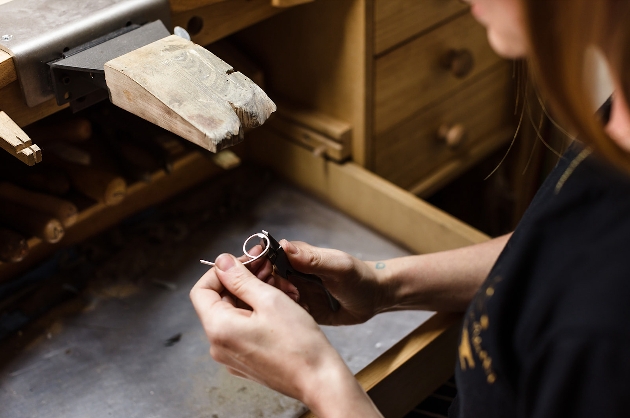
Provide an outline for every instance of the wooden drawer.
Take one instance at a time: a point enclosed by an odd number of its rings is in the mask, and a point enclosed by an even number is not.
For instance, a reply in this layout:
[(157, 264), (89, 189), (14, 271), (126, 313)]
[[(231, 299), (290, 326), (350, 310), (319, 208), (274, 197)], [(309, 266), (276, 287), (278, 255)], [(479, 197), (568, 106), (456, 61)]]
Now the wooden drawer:
[(374, 6), (374, 53), (378, 55), (400, 43), (459, 13), (466, 11), (468, 7), (457, 0), (376, 0)]
[[(466, 14), (412, 41), (377, 59), (375, 67), (374, 116), (374, 132), (377, 136), (386, 132), (421, 109), (450, 95), (469, 80), (488, 70), (502, 60), (492, 50), (487, 41), (485, 29), (470, 15)], [(459, 78), (443, 66), (444, 57), (452, 50), (466, 50), (471, 54), (474, 61), (472, 69), (464, 76)]]
[[(391, 130), (374, 138), (375, 172), (386, 179), (404, 188), (409, 188), (451, 159), (463, 156), (479, 142), (492, 139), (497, 132), (505, 131), (512, 121), (514, 105), (509, 93), (512, 82), (510, 65), (500, 63), (480, 80), (466, 86), (453, 95), (427, 110), (419, 112)], [(452, 125), (459, 124), (463, 126), (465, 134), (463, 141), (458, 147), (450, 148), (444, 141), (438, 140), (438, 130), (442, 124)]]

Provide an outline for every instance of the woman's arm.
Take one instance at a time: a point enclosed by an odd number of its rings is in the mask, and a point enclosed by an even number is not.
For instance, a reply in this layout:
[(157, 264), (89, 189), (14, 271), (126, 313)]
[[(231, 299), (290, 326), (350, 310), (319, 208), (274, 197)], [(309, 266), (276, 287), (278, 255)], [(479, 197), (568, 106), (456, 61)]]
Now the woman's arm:
[(511, 233), (483, 243), (448, 251), (398, 258), (381, 262), (369, 263), (374, 270), (378, 279), (385, 287), (389, 296), (388, 304), (383, 311), (414, 309), (441, 311), (464, 311), (477, 290), (486, 278), (511, 235)]
[(376, 314), (392, 310), (411, 309), (450, 311), (464, 311), (474, 294), (486, 277), (509, 239), (509, 234), (483, 243), (449, 251), (398, 258), (375, 262), (363, 262), (341, 251), (314, 247), (305, 243), (280, 241), (293, 267), (300, 271), (319, 276), (328, 290), (339, 300), (341, 307), (339, 312), (331, 312), (325, 296), (320, 289), (296, 279), (291, 280), (298, 287), (300, 303), (307, 308), (319, 323), (339, 325), (364, 322)]

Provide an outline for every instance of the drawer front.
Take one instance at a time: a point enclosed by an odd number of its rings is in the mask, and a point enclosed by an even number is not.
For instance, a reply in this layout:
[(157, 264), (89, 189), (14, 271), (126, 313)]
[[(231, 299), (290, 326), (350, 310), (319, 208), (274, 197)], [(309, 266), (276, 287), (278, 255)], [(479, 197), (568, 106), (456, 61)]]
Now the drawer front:
[[(509, 126), (513, 123), (514, 98), (510, 92), (514, 91), (511, 66), (501, 63), (477, 81), (444, 100), (438, 105), (418, 114), (386, 133), (376, 137), (374, 142), (375, 160), (374, 170), (377, 174), (398, 185), (407, 189), (425, 178), (431, 172), (456, 157), (465, 156), (467, 151), (477, 144)], [(463, 138), (458, 146), (450, 147), (438, 134), (441, 126), (463, 128), (458, 130), (463, 133)]]
[[(469, 14), (465, 14), (377, 59), (375, 66), (374, 117), (374, 133), (378, 135), (384, 133), (421, 109), (450, 95), (471, 79), (489, 69), (502, 60), (492, 50), (487, 41), (485, 29), (479, 24)], [(450, 62), (456, 66), (455, 70), (446, 67), (446, 56), (455, 51), (459, 56)], [(470, 58), (466, 66), (466, 57)]]
[(468, 6), (464, 5), (458, 0), (376, 0), (374, 7), (374, 54), (379, 54), (443, 21), (467, 10)]

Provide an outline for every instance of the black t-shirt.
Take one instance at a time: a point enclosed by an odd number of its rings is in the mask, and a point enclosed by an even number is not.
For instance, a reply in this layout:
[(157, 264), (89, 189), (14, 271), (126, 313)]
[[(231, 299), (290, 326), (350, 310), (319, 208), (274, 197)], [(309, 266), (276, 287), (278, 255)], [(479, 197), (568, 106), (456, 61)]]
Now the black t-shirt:
[(465, 315), (456, 368), (458, 395), (449, 412), (451, 417), (628, 417), (630, 411), (630, 178), (607, 167), (575, 143), (545, 181)]

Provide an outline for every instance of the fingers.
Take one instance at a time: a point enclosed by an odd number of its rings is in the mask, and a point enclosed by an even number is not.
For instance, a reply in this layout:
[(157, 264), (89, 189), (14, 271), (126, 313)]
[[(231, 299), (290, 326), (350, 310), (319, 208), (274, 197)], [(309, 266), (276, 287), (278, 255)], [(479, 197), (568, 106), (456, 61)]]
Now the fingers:
[(286, 240), (282, 240), (279, 242), (288, 256), (293, 267), (302, 272), (322, 276), (338, 276), (352, 271), (355, 267), (353, 258), (349, 255), (343, 252), (336, 250), (320, 248), (312, 246), (303, 242), (290, 242)]
[(225, 292), (225, 288), (216, 275), (215, 269), (210, 269), (201, 277), (191, 290), (190, 295), (191, 300), (197, 312), (200, 317), (217, 303), (224, 302), (229, 304), (233, 301), (227, 300), (222, 300), (222, 296)]
[(255, 309), (261, 299), (273, 297), (273, 292), (278, 291), (272, 287), (267, 285), (256, 277), (241, 263), (233, 256), (229, 254), (222, 254), (217, 258), (215, 268), (217, 276), (225, 288), (233, 295)]
[[(270, 261), (266, 257), (262, 257), (250, 263), (247, 267), (250, 271), (260, 279), (263, 280), (267, 279), (274, 269)], [(257, 245), (249, 250), (249, 255), (255, 257), (259, 255), (265, 248), (261, 245)], [(243, 255), (237, 258), (241, 263), (243, 263), (251, 259), (251, 258), (246, 255)]]

